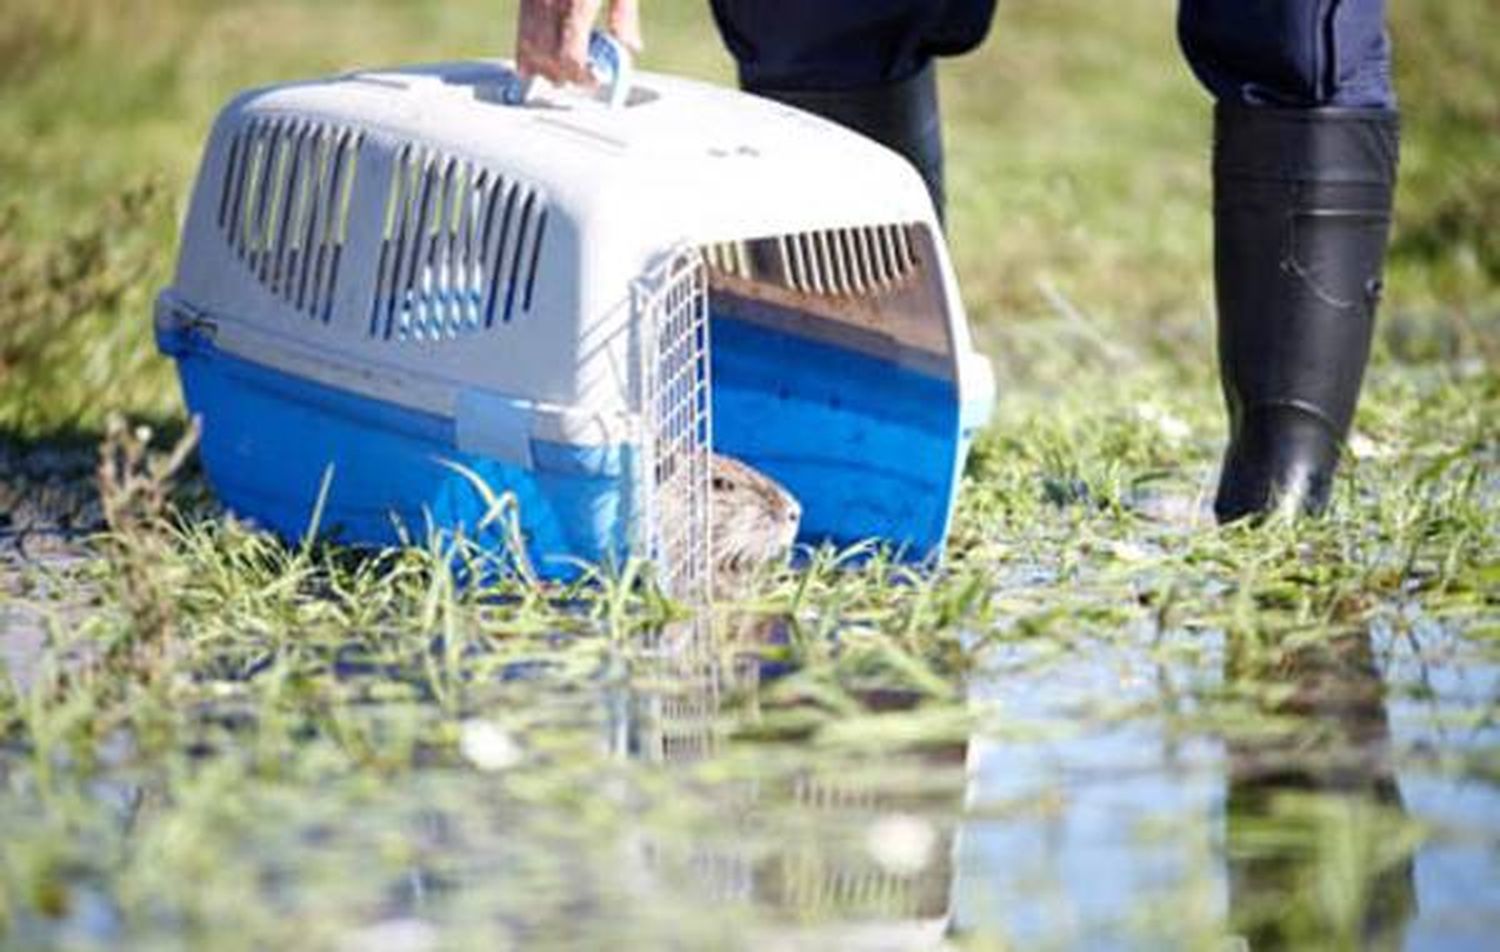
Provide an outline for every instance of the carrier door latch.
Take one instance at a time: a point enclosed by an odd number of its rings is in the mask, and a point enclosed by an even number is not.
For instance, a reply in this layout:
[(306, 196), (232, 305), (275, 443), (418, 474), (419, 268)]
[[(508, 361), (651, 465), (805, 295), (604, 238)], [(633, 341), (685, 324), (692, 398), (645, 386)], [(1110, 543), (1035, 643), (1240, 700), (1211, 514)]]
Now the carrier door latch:
[(218, 323), (201, 311), (188, 304), (168, 290), (163, 292), (155, 299), (154, 326), (157, 345), (160, 352), (166, 355), (176, 357), (192, 350), (200, 343), (212, 343), (218, 332)]

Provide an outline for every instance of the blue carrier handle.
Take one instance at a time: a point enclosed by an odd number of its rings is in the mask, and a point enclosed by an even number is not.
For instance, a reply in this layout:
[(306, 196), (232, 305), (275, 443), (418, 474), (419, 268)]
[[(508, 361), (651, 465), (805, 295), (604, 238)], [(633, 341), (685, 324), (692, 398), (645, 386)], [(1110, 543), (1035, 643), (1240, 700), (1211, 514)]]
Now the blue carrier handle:
[[(604, 93), (600, 98), (611, 109), (624, 105), (632, 84), (633, 66), (629, 49), (613, 36), (596, 28), (590, 32), (588, 47), (589, 71)], [(503, 91), (502, 99), (505, 104), (515, 106), (526, 105), (537, 77), (524, 77), (514, 72), (513, 79)]]

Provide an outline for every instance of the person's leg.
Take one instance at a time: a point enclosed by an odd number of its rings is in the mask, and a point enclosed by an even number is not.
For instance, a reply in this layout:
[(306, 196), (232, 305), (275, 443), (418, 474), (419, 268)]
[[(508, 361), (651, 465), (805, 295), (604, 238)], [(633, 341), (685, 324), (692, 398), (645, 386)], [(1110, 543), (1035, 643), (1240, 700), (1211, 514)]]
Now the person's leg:
[(725, 42), (738, 64), (743, 89), (810, 111), (871, 137), (908, 158), (922, 175), (940, 217), (944, 212), (943, 150), (933, 57), (960, 53), (980, 43), (988, 28), (995, 0), (819, 0), (712, 0), (713, 13)]
[(1230, 436), (1214, 508), (1223, 523), (1276, 510), (1316, 513), (1325, 508), (1333, 473), (1357, 403), (1379, 297), (1397, 163), (1398, 126), (1382, 0), (1180, 0), (1179, 31), (1185, 54), (1198, 77), (1217, 99), (1213, 175), (1220, 375), (1230, 418)]

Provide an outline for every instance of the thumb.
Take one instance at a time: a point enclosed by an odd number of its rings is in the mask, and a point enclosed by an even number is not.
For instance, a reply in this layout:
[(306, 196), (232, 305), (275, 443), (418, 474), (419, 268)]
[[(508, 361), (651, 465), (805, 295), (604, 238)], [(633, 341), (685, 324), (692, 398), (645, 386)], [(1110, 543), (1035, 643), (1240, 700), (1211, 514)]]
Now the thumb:
[(640, 52), (644, 46), (640, 21), (638, 0), (611, 0), (607, 20), (608, 29), (619, 41), (634, 52)]

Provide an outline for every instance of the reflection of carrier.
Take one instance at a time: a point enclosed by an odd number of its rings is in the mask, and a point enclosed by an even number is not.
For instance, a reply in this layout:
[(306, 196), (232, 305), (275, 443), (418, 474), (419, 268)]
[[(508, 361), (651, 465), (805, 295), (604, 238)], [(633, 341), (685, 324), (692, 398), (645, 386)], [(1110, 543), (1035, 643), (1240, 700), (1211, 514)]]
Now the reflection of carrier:
[(477, 62), (359, 73), (247, 92), (222, 111), (209, 140), (190, 208), (175, 282), (158, 301), (158, 341), (178, 362), (189, 407), (204, 417), (203, 458), (210, 480), (230, 506), (288, 535), (303, 531), (330, 466), (322, 526), (354, 542), (395, 541), (398, 525), (476, 528), (487, 507), (471, 476), (516, 496), (530, 553), (545, 575), (570, 575), (575, 558), (599, 563), (645, 552), (683, 592), (703, 588), (707, 533), (703, 462), (711, 445), (769, 473), (800, 498), (804, 541), (885, 539), (922, 558), (942, 543), (968, 441), (993, 399), (988, 364), (974, 353), (941, 234), (919, 176), (894, 153), (825, 121), (747, 94), (644, 73), (618, 109), (580, 94), (550, 93), (510, 106), (502, 95), (514, 78), (504, 65)]
[[(670, 839), (635, 830), (626, 836), (625, 856), (638, 883), (653, 884), (676, 896), (686, 887), (705, 900), (755, 903), (802, 922), (844, 923), (875, 922), (938, 927), (946, 910), (951, 876), (951, 818), (958, 805), (930, 792), (892, 792), (880, 786), (892, 779), (882, 771), (858, 778), (842, 773), (799, 773), (772, 783), (750, 780), (719, 786), (714, 793), (716, 836), (704, 841), (694, 837)], [(685, 770), (723, 753), (728, 726), (723, 708), (725, 697), (754, 695), (760, 684), (760, 658), (748, 644), (719, 643), (705, 615), (668, 629), (633, 655), (631, 681), (611, 692), (606, 720), (610, 752), (646, 763)], [(908, 869), (887, 869), (869, 852), (866, 832), (882, 819), (910, 812), (932, 817), (933, 840), (923, 861)], [(962, 762), (962, 744), (928, 751), (935, 764)], [(779, 835), (738, 836), (737, 829), (764, 826), (763, 814), (773, 814)], [(765, 618), (757, 637), (770, 637), (777, 623)]]

